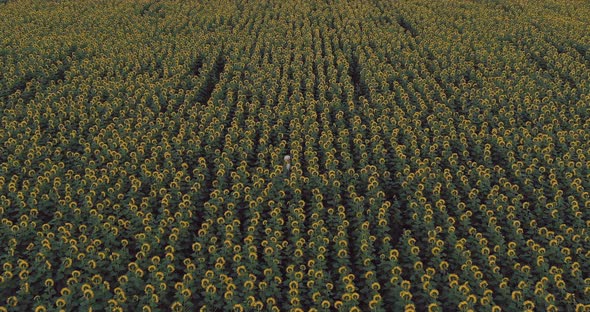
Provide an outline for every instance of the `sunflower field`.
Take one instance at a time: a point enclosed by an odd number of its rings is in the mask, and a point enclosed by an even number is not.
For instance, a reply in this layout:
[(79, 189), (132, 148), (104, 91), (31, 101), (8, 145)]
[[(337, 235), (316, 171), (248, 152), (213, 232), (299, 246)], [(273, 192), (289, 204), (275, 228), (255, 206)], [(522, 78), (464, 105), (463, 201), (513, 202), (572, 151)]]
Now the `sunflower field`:
[(0, 311), (590, 311), (590, 2), (583, 0), (321, 0), (202, 0), (0, 0)]

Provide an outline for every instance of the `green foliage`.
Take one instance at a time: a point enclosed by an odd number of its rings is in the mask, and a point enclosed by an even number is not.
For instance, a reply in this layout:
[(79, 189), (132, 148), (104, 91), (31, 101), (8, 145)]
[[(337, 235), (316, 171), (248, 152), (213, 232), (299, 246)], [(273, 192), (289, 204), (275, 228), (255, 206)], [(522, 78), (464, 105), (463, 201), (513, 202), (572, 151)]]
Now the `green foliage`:
[(590, 294), (590, 136), (589, 3), (582, 1), (337, 1), (210, 1), (18, 0), (0, 8), (0, 242), (0, 311), (89, 310), (150, 310), (392, 311), (485, 311), (588, 310)]

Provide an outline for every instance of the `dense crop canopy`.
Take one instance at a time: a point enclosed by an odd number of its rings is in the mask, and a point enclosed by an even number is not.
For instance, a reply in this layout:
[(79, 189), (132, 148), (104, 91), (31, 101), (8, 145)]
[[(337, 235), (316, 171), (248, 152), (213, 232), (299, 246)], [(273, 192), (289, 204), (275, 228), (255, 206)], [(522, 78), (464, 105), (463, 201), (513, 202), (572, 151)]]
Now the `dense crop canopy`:
[(192, 1), (170, 0), (0, 0), (0, 311), (124, 311), (264, 310), (269, 311), (589, 311), (590, 299), (590, 4), (580, 0), (511, 1), (507, 0), (396, 0)]

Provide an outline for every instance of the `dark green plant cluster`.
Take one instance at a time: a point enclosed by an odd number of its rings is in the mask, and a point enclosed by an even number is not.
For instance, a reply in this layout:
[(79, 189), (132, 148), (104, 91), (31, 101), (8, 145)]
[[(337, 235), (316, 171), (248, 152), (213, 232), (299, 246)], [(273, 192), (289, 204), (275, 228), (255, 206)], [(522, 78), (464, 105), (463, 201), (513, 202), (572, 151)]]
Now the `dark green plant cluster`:
[(508, 1), (344, 0), (244, 1), (120, 0), (58, 1), (14, 0), (0, 8), (0, 311), (404, 311), (588, 311), (590, 302), (590, 4), (579, 0)]

